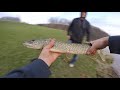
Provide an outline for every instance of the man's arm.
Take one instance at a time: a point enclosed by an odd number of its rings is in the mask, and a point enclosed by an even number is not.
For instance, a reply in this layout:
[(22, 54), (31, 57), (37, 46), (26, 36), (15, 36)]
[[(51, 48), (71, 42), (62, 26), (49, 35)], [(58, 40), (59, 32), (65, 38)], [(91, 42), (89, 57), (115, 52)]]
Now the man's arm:
[(70, 36), (71, 34), (71, 32), (73, 25), (75, 19), (74, 19), (69, 26), (67, 32), (68, 30), (67, 35)]
[(90, 41), (90, 30), (91, 26), (89, 22), (87, 20), (88, 25), (87, 23), (86, 35), (87, 33), (87, 41)]
[(14, 70), (10, 72), (2, 78), (48, 78), (51, 73), (48, 66), (43, 60), (39, 59), (32, 62), (32, 63), (26, 66), (19, 69)]
[(37, 60), (35, 60), (30, 64), (19, 69), (14, 70), (3, 77), (4, 78), (48, 78), (51, 73), (49, 69), (49, 67), (57, 58), (57, 57), (61, 55), (61, 53), (53, 52), (50, 51), (50, 49), (54, 46), (55, 42), (54, 40), (50, 40), (52, 41), (47, 45), (44, 47)]
[(113, 53), (120, 54), (120, 36), (112, 36), (108, 37), (104, 37), (93, 41), (91, 41), (92, 46), (87, 50), (86, 54), (95, 54), (97, 50), (102, 49), (103, 49), (108, 46), (109, 46), (110, 52), (111, 53)]

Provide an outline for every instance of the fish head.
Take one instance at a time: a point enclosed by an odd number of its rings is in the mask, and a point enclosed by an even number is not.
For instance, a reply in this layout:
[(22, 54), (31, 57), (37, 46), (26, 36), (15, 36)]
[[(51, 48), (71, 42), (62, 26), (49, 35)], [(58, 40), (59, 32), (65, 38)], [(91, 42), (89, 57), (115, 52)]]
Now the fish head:
[(29, 48), (37, 49), (41, 49), (43, 45), (43, 44), (42, 40), (28, 40), (30, 41), (26, 41), (22, 44), (26, 47)]

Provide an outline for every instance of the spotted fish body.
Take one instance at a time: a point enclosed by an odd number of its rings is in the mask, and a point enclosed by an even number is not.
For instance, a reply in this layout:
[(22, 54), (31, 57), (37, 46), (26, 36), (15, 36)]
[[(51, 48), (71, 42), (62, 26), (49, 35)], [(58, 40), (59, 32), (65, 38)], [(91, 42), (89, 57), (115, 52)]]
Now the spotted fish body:
[[(86, 54), (86, 52), (88, 49), (89, 47), (90, 49), (90, 45), (86, 43), (87, 44), (80, 44), (72, 43), (68, 43), (60, 41), (55, 41), (55, 44), (54, 45), (50, 50), (54, 52), (68, 53), (75, 54)], [(38, 40), (33, 40), (24, 42), (24, 43), (22, 44), (28, 48), (39, 49), (41, 49), (50, 42), (50, 39), (42, 39)]]

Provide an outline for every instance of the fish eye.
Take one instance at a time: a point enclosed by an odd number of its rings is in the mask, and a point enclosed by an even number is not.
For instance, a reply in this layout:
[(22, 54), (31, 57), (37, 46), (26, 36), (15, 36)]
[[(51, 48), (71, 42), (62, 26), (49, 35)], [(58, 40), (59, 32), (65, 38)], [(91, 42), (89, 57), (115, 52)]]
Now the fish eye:
[(36, 40), (32, 40), (30, 41), (34, 41)]
[(30, 40), (29, 43), (31, 44), (36, 40)]

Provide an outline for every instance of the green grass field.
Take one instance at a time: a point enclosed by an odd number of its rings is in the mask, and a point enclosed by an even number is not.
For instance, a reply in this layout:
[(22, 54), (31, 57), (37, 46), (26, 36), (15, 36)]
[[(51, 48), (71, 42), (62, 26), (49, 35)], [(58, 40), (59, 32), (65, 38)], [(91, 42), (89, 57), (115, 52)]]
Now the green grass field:
[[(67, 40), (66, 36), (66, 32), (62, 30), (58, 30), (44, 27), (40, 26), (31, 25), (23, 23), (12, 22), (0, 21), (0, 76), (2, 76), (10, 71), (14, 69), (19, 68), (29, 63), (31, 59), (38, 57), (40, 51), (38, 50), (29, 49), (23, 46), (22, 43), (27, 40), (45, 38), (55, 38), (59, 40), (65, 41)], [(70, 68), (67, 61), (66, 63), (64, 59), (66, 59), (64, 54), (58, 58), (51, 66), (50, 68), (52, 72), (51, 78), (95, 78), (96, 76), (96, 68), (95, 68), (97, 64), (91, 59), (84, 55), (79, 55), (79, 59), (76, 63), (74, 68)], [(72, 55), (69, 56), (72, 57)]]

